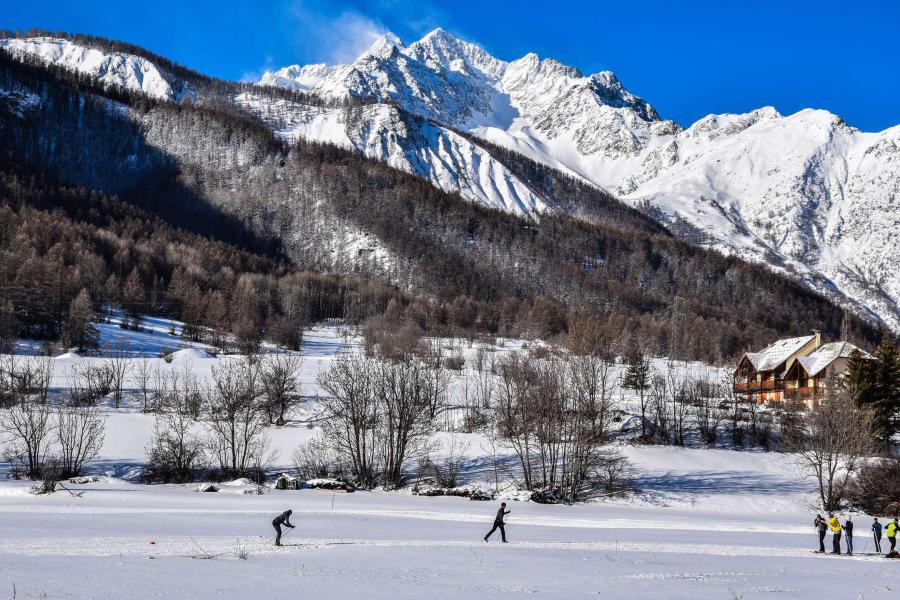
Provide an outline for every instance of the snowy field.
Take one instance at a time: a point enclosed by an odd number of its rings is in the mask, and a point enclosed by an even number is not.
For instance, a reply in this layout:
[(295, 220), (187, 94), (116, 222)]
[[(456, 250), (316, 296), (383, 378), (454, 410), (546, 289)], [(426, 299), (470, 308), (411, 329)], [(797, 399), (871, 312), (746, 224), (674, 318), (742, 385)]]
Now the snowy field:
[[(283, 594), (303, 598), (448, 598), (494, 596), (629, 598), (889, 598), (897, 587), (897, 563), (871, 555), (867, 516), (853, 515), (857, 524), (856, 557), (815, 556), (811, 482), (799, 478), (789, 455), (772, 453), (623, 445), (634, 466), (643, 493), (638, 497), (568, 506), (551, 506), (515, 501), (512, 489), (500, 493), (509, 499), (508, 544), (482, 542), (500, 502), (479, 502), (458, 498), (412, 496), (409, 491), (337, 493), (318, 490), (268, 491), (261, 495), (246, 494), (248, 486), (223, 486), (219, 493), (196, 493), (193, 485), (143, 485), (136, 482), (154, 421), (132, 404), (115, 409), (107, 405), (106, 439), (100, 456), (87, 469), (100, 480), (82, 485), (66, 484), (78, 497), (63, 491), (47, 496), (30, 495), (30, 482), (9, 480), (10, 464), (0, 464), (0, 598), (245, 598)], [(340, 349), (357, 344), (334, 325), (308, 331), (304, 343), (303, 391), (305, 398), (286, 426), (270, 431), (278, 465), (289, 467), (292, 450), (315, 434), (317, 377)], [(188, 369), (202, 377), (216, 361), (202, 346), (181, 349), (170, 364), (155, 357), (162, 348), (179, 348), (165, 321), (151, 322), (153, 332), (129, 337), (137, 360), (152, 360), (172, 369)], [(489, 479), (486, 440), (478, 435), (453, 434), (468, 446), (464, 482), (484, 485)], [(271, 518), (290, 507), (296, 528), (287, 534), (283, 548), (273, 548)], [(66, 369), (78, 361), (99, 360), (66, 355), (55, 359), (55, 385), (64, 385)], [(103, 326), (105, 340), (121, 334), (116, 326)]]

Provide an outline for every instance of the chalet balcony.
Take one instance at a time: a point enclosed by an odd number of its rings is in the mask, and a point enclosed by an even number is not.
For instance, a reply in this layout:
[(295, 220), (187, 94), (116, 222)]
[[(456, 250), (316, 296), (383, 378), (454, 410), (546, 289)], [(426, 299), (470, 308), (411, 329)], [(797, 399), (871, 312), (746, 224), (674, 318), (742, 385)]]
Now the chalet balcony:
[(741, 393), (751, 393), (776, 390), (781, 388), (780, 382), (776, 382), (775, 380), (769, 380), (765, 381), (738, 382), (734, 384), (734, 391)]

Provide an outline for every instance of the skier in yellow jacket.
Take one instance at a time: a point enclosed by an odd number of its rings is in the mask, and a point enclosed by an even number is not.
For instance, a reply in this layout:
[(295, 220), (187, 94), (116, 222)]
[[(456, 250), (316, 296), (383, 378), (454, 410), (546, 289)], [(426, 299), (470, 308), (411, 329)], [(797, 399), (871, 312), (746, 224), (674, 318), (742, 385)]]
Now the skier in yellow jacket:
[(829, 517), (827, 523), (831, 528), (833, 537), (832, 538), (832, 543), (833, 547), (832, 554), (841, 554), (841, 548), (840, 544), (842, 529), (840, 521), (831, 513), (829, 513)]
[(900, 529), (897, 518), (892, 519), (885, 528), (887, 537), (890, 543), (890, 548), (889, 553), (894, 551), (896, 546), (896, 538), (897, 534)]

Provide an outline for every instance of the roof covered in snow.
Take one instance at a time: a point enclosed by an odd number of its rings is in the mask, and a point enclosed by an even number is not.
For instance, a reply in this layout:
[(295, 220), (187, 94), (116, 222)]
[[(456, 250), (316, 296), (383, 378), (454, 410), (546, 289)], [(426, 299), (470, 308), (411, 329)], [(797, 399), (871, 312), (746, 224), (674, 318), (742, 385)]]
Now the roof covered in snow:
[(859, 351), (864, 358), (871, 358), (870, 355), (853, 344), (843, 341), (824, 344), (808, 356), (797, 359), (809, 376), (814, 376), (822, 371), (839, 358), (848, 358), (855, 351)]
[(775, 342), (759, 352), (747, 352), (746, 356), (758, 371), (769, 371), (773, 370), (810, 342), (815, 339), (815, 335), (808, 335), (799, 337), (782, 339)]

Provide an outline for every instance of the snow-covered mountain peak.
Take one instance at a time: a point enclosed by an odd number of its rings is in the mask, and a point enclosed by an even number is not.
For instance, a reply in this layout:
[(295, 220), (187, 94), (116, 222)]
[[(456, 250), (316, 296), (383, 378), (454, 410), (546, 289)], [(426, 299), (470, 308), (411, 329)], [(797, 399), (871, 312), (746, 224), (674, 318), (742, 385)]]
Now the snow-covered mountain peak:
[(356, 60), (356, 62), (364, 61), (370, 57), (379, 58), (388, 58), (396, 50), (401, 50), (405, 48), (404, 42), (397, 36), (390, 32), (386, 32), (378, 37), (367, 50), (364, 51)]
[(722, 114), (711, 114), (698, 120), (683, 132), (685, 137), (704, 137), (711, 140), (723, 135), (732, 135), (740, 132), (760, 122), (771, 121), (783, 117), (773, 107), (768, 106), (747, 113), (737, 114), (726, 113)]
[[(456, 37), (441, 28), (437, 28), (409, 46), (404, 53), (433, 69), (459, 70), (460, 62), (470, 69), (492, 81), (498, 80), (506, 69), (507, 63), (492, 56), (479, 46)], [(457, 68), (453, 67), (456, 62)]]
[(260, 85), (268, 85), (301, 91), (306, 91), (313, 87), (332, 72), (334, 71), (335, 67), (321, 63), (302, 66), (293, 65), (273, 71), (266, 71), (262, 76), (259, 82)]
[(590, 88), (596, 95), (599, 101), (608, 106), (616, 108), (628, 108), (634, 111), (643, 119), (647, 121), (655, 121), (660, 119), (658, 113), (648, 102), (626, 90), (615, 74), (610, 71), (602, 71), (591, 75), (588, 79)]
[(539, 84), (541, 79), (550, 78), (563, 81), (569, 85), (573, 80), (580, 79), (584, 77), (580, 70), (563, 64), (551, 58), (541, 59), (536, 53), (529, 53), (521, 58), (509, 63), (504, 73), (503, 80), (504, 88), (518, 87), (535, 83)]

